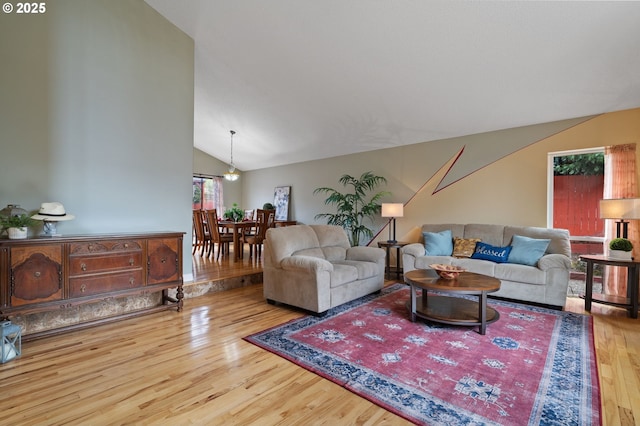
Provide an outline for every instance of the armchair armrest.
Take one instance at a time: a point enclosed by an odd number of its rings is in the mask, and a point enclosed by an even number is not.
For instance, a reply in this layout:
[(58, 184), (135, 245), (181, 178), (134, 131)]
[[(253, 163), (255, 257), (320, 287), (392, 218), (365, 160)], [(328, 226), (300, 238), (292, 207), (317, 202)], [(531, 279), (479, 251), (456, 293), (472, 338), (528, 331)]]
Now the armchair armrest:
[(358, 246), (347, 249), (346, 256), (346, 260), (366, 261), (376, 263), (382, 259), (385, 259), (386, 254), (384, 250), (379, 248), (373, 247)]
[(268, 300), (280, 302), (295, 306), (315, 312), (323, 312), (331, 307), (331, 299), (330, 278), (334, 268), (332, 264), (326, 260), (318, 257), (299, 255), (294, 255), (283, 258), (277, 265), (265, 266), (263, 272), (263, 296)]
[(280, 267), (285, 270), (291, 270), (306, 271), (314, 273), (323, 271), (332, 272), (333, 270), (333, 265), (328, 261), (324, 259), (310, 256), (296, 255), (295, 256), (285, 257), (280, 263)]
[(546, 254), (540, 258), (537, 265), (539, 269), (543, 270), (547, 270), (553, 268), (559, 268), (569, 270), (571, 269), (571, 262), (570, 258), (564, 255), (560, 254)]

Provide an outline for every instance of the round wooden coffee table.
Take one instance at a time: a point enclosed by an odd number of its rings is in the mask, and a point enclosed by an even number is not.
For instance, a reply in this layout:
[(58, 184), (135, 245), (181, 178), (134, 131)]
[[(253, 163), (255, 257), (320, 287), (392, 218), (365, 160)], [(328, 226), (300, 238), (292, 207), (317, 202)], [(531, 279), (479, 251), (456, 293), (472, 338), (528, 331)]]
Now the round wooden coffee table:
[[(430, 269), (426, 270), (419, 269), (407, 272), (404, 276), (405, 282), (411, 286), (411, 298), (408, 304), (411, 315), (411, 321), (415, 322), (417, 317), (440, 323), (467, 326), (479, 326), (479, 333), (484, 336), (487, 324), (493, 323), (499, 319), (499, 312), (492, 308), (487, 306), (487, 294), (500, 289), (500, 280), (495, 278), (475, 273), (465, 272), (461, 273), (456, 279), (448, 280), (440, 278), (435, 271)], [(444, 295), (427, 295), (429, 291), (447, 294), (478, 295), (478, 301)], [(422, 289), (422, 296), (417, 298), (416, 289)]]

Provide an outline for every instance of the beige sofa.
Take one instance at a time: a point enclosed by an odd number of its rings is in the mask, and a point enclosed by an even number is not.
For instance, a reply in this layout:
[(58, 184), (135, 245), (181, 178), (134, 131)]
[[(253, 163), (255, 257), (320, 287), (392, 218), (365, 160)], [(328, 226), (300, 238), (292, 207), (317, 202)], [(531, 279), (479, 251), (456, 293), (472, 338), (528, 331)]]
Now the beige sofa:
[(360, 297), (381, 290), (384, 284), (385, 251), (379, 248), (367, 247), (351, 247), (345, 232), (341, 227), (329, 225), (297, 225), (268, 229), (264, 244), (264, 263), (263, 270), (264, 296), (269, 303), (279, 302), (317, 313), (324, 313), (331, 308)]
[(450, 230), (454, 238), (475, 239), (494, 246), (509, 246), (516, 235), (537, 239), (547, 239), (551, 240), (544, 254), (534, 266), (512, 263), (496, 263), (488, 260), (474, 259), (466, 257), (442, 256), (427, 256), (424, 242), (411, 244), (402, 248), (403, 271), (407, 272), (416, 269), (428, 269), (430, 264), (442, 263), (459, 266), (469, 271), (501, 279), (501, 290), (490, 295), (504, 298), (535, 303), (561, 309), (565, 306), (571, 266), (571, 250), (568, 230), (558, 229), (481, 224), (424, 224), (421, 232), (439, 232)]

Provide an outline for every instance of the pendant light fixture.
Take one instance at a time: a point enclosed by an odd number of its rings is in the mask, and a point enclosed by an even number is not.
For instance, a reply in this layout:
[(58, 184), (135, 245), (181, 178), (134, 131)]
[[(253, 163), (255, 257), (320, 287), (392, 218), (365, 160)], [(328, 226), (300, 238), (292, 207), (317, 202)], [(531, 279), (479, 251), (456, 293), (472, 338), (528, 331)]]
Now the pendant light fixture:
[(236, 132), (234, 130), (230, 130), (231, 138), (231, 152), (229, 168), (228, 173), (227, 171), (224, 175), (225, 180), (234, 181), (238, 180), (239, 176), (239, 174), (236, 170), (233, 160), (233, 137)]

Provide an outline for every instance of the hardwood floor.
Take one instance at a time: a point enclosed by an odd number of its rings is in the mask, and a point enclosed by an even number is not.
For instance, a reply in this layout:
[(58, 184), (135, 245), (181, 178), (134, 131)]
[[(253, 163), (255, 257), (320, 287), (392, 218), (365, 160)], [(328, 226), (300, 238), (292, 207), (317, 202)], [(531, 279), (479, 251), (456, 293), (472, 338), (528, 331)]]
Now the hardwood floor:
[[(247, 335), (301, 316), (303, 312), (267, 304), (262, 298), (262, 286), (258, 284), (185, 300), (184, 312), (167, 311), (85, 330), (25, 343), (21, 357), (0, 366), (0, 384), (2, 391), (0, 406), (0, 425), (113, 425), (118, 424), (295, 425), (405, 425), (406, 421), (334, 384), (287, 361), (242, 340)], [(595, 336), (601, 386), (604, 425), (640, 425), (640, 321), (627, 318), (623, 310), (596, 305), (593, 309)], [(194, 275), (207, 280), (207, 274), (235, 274), (242, 269), (239, 264), (228, 263), (216, 266), (214, 262), (194, 264)], [(584, 313), (582, 300), (570, 298), (566, 310)], [(251, 272), (260, 267), (253, 262), (249, 267)]]
[(249, 252), (246, 247), (240, 262), (234, 262), (233, 250), (230, 255), (220, 256), (220, 259), (215, 259), (214, 255), (207, 257), (203, 257), (198, 254), (199, 252), (192, 256), (193, 260), (193, 282), (195, 283), (213, 280), (213, 281), (231, 278), (232, 277), (243, 276), (262, 271), (262, 258), (249, 257)]

